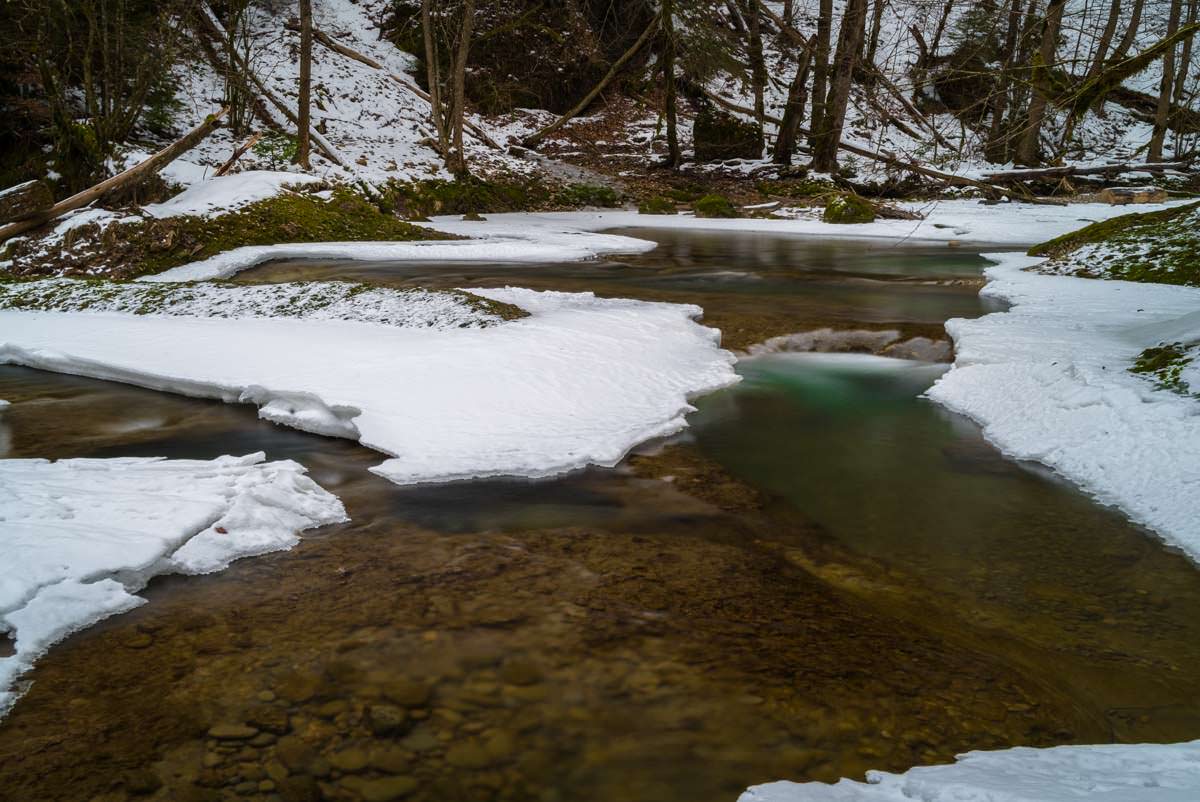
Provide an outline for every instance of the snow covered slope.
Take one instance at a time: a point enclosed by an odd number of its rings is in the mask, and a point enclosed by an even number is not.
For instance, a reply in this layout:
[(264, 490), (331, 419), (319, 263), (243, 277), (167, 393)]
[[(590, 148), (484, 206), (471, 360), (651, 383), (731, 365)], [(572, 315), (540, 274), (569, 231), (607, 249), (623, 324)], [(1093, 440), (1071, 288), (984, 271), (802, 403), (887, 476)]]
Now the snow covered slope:
[(596, 298), (592, 295), (508, 289), (473, 290), (478, 295), (524, 308), (530, 316), (484, 328), (434, 327), (408, 328), (342, 320), (185, 317), (98, 312), (0, 311), (0, 361), (114, 380), (197, 396), (258, 404), (263, 418), (313, 432), (353, 438), (392, 457), (374, 470), (393, 481), (404, 483), (500, 475), (545, 476), (593, 464), (614, 466), (634, 444), (683, 429), (690, 397), (737, 382), (732, 355), (719, 348), (719, 333), (694, 321), (702, 312), (694, 306)]
[(989, 256), (1000, 264), (985, 271), (990, 282), (982, 293), (1012, 304), (1012, 309), (973, 320), (950, 320), (946, 327), (956, 343), (956, 365), (928, 392), (929, 397), (980, 422), (986, 437), (1008, 455), (1047, 464), (1107, 504), (1113, 504), (1200, 562), (1200, 397), (1155, 386), (1153, 381), (1129, 371), (1144, 350), (1166, 343), (1200, 341), (1200, 288), (1035, 274), (1022, 269), (1041, 260), (1010, 254)]
[(1200, 800), (1200, 741), (1177, 744), (1072, 746), (1038, 749), (1024, 747), (988, 752), (975, 751), (960, 755), (956, 764), (918, 767), (901, 774), (871, 771), (865, 783), (844, 779), (835, 784), (778, 782), (750, 787), (737, 802), (960, 802), (1183, 802)]
[(13, 683), (56, 641), (105, 617), (143, 604), (145, 600), (133, 595), (153, 576), (164, 573), (208, 573), (222, 569), (235, 559), (293, 547), (301, 530), (347, 520), (341, 502), (304, 475), (306, 469), (292, 461), (266, 463), (264, 454), (204, 461), (151, 459), (0, 460), (0, 628), (15, 640), (15, 654), (0, 659), (0, 715), (5, 712), (22, 692)]

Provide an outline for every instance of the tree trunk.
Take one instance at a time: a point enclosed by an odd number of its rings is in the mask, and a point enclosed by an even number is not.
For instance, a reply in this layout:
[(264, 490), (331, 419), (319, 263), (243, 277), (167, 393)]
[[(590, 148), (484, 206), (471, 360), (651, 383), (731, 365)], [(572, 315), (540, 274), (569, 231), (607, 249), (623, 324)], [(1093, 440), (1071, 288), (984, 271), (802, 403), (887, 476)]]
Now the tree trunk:
[(467, 174), (467, 169), (463, 137), (465, 113), (465, 91), (466, 73), (475, 14), (475, 0), (464, 0), (452, 78), (452, 105), (450, 111), (451, 155), (447, 160), (447, 168), (456, 176), (464, 178)]
[[(1172, 45), (1163, 56), (1162, 75), (1151, 140), (1149, 144), (1147, 160), (1151, 162), (1163, 162), (1163, 146), (1169, 121), (1170, 107), (1174, 84), (1176, 47)], [(1182, 5), (1181, 0), (1171, 0), (1167, 31), (1168, 38), (1179, 29)]]
[(310, 169), (310, 139), (312, 32), (312, 0), (299, 0), (300, 28), (300, 40), (299, 91), (297, 116), (298, 142), (295, 162), (303, 169)]
[(941, 41), (947, 26), (948, 21), (954, 6), (954, 0), (947, 0), (944, 6), (933, 36), (930, 46), (930, 57), (936, 57), (940, 49)]
[(1008, 15), (1008, 20), (1002, 54), (1003, 64), (995, 93), (992, 99), (988, 137), (985, 147), (985, 158), (991, 163), (1002, 163), (1008, 160), (1009, 138), (1004, 130), (1004, 121), (1008, 108), (1009, 95), (1011, 90), (1012, 70), (1017, 50), (1017, 42), (1022, 14), (1021, 9), (1021, 0), (1012, 0)]
[(788, 96), (782, 121), (778, 129), (773, 158), (775, 164), (791, 166), (799, 130), (807, 101), (807, 85), (813, 49), (815, 41), (807, 48), (802, 49), (798, 56), (797, 70), (789, 88)]
[[(1027, 119), (1017, 146), (1015, 157), (1017, 162), (1032, 166), (1040, 163), (1040, 140), (1042, 125), (1048, 105), (1047, 89), (1043, 83), (1035, 80)], [(1041, 42), (1038, 56), (1045, 71), (1053, 69), (1056, 57), (1056, 50), (1063, 11), (1066, 0), (1049, 0), (1043, 23)]]
[(817, 136), (817, 144), (813, 152), (813, 169), (822, 172), (831, 172), (837, 168), (837, 154), (848, 104), (853, 73), (864, 40), (867, 0), (848, 0), (844, 11), (834, 63), (833, 78), (826, 101), (822, 129)]
[(1144, 4), (1144, 0), (1134, 0), (1131, 11), (1130, 21), (1116, 49), (1112, 54), (1111, 61), (1119, 61), (1126, 57), (1134, 45), (1139, 31)]
[(227, 174), (241, 157), (251, 148), (257, 143), (262, 136), (262, 132), (256, 132), (243, 144), (234, 150), (229, 159), (218, 168), (214, 175), (216, 178)]
[(886, 0), (873, 0), (872, 5), (872, 21), (870, 30), (869, 41), (866, 52), (865, 61), (868, 66), (873, 67), (877, 56), (879, 39), (881, 32), (882, 17), (886, 6)]
[(782, 18), (787, 25), (793, 25), (794, 21), (794, 0), (784, 0)]
[(662, 0), (662, 64), (664, 87), (664, 112), (668, 149), (668, 155), (664, 165), (672, 169), (678, 168), (682, 161), (682, 156), (678, 140), (677, 121), (677, 105), (675, 71), (675, 53), (676, 45), (674, 27), (674, 0)]
[(40, 180), (32, 180), (0, 191), (0, 223), (4, 223), (21, 220), (36, 216), (53, 206), (53, 195), (48, 185)]
[(1099, 74), (1103, 67), (1113, 40), (1121, 14), (1121, 0), (1111, 0), (1109, 14), (1104, 28), (1098, 41), (1097, 47), (1085, 78), (1092, 78)]
[(422, 28), (431, 115), (438, 141), (438, 147), (443, 158), (447, 158), (450, 150), (450, 144), (445, 122), (445, 117), (441, 95), (441, 84), (438, 49), (436, 39), (436, 33), (432, 16), (433, 0), (422, 0)]
[(530, 148), (536, 147), (544, 138), (585, 110), (619, 73), (638, 51), (640, 51), (659, 28), (660, 17), (656, 16), (639, 38), (610, 68), (606, 74), (588, 94), (577, 104), (546, 127), (528, 136), (521, 142), (522, 146)]
[(754, 98), (755, 119), (761, 131), (763, 126), (765, 109), (764, 95), (767, 79), (763, 50), (761, 30), (761, 14), (759, 8), (759, 0), (746, 0), (744, 15), (747, 19), (749, 34), (749, 62), (751, 70), (751, 79)]
[(812, 101), (810, 148), (815, 151), (818, 146), (817, 139), (825, 128), (824, 121), (829, 69), (829, 55), (831, 47), (832, 21), (832, 0), (820, 0), (816, 35), (817, 39), (814, 55)]
[(126, 170), (64, 200), (44, 211), (21, 221), (0, 226), (0, 243), (51, 221), (69, 212), (83, 207), (101, 198), (111, 191), (130, 187), (158, 172), (168, 164), (194, 147), (217, 128), (229, 109), (223, 107), (174, 143), (142, 162)]
[[(1194, 38), (1190, 37), (1184, 41), (1181, 55), (1179, 61), (1179, 69), (1176, 77), (1173, 94), (1175, 105), (1184, 106), (1186, 101), (1186, 85), (1192, 59)], [(1195, 24), (1200, 13), (1200, 0), (1189, 0), (1186, 24), (1190, 26)]]

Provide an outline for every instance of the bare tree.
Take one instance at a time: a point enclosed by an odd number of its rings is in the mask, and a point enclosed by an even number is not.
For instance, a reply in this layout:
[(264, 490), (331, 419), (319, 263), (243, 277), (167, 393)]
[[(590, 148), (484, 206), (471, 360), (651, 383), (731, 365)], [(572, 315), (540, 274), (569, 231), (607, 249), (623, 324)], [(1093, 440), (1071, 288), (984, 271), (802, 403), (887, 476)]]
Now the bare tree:
[(989, 129), (985, 149), (985, 156), (989, 161), (1002, 163), (1008, 161), (1009, 139), (1004, 125), (1005, 117), (1009, 110), (1009, 100), (1011, 92), (1012, 74), (1017, 53), (1018, 37), (1020, 31), (1022, 14), (1022, 0), (1011, 0), (1006, 29), (1001, 55), (1002, 65), (997, 86), (994, 92), (991, 103)]
[[(1152, 135), (1149, 143), (1147, 160), (1151, 162), (1162, 161), (1164, 141), (1169, 122), (1170, 110), (1175, 74), (1176, 47), (1172, 45), (1163, 56), (1162, 73)], [(1181, 0), (1171, 0), (1167, 28), (1168, 38), (1175, 34), (1179, 27), (1182, 8)]]
[[(447, 169), (459, 178), (468, 174), (463, 136), (466, 112), (466, 73), (475, 21), (475, 0), (460, 0), (457, 21), (449, 4), (430, 0), (422, 0), (422, 28), (431, 113), (437, 136), (437, 145)], [(442, 72), (441, 58), (443, 46), (451, 56), (448, 81)]]
[(1049, 101), (1048, 75), (1043, 75), (1053, 69), (1056, 61), (1056, 53), (1063, 12), (1067, 0), (1049, 0), (1042, 25), (1041, 45), (1035, 59), (1035, 79), (1033, 83), (1033, 93), (1025, 125), (1017, 144), (1015, 159), (1022, 164), (1033, 165), (1040, 163), (1040, 140), (1043, 123)]
[(755, 118), (761, 130), (764, 123), (765, 105), (764, 96), (767, 79), (761, 32), (761, 15), (759, 7), (760, 0), (743, 0), (743, 15), (747, 21), (749, 37), (749, 48), (748, 59), (751, 70), (751, 84), (754, 97)]
[(298, 165), (305, 169), (310, 168), (310, 135), (311, 91), (312, 31), (312, 0), (299, 0), (300, 34), (301, 34), (300, 49), (298, 115), (298, 142), (295, 160)]
[(661, 49), (661, 63), (663, 74), (664, 100), (664, 112), (668, 150), (665, 166), (675, 169), (682, 163), (682, 156), (678, 140), (677, 121), (677, 100), (675, 68), (676, 52), (676, 41), (674, 19), (674, 0), (662, 0), (661, 12), (662, 16), (661, 23), (662, 44)]
[(815, 43), (815, 36), (806, 47), (802, 47), (799, 52), (797, 69), (789, 88), (788, 96), (783, 117), (778, 129), (773, 157), (774, 163), (781, 165), (791, 165), (797, 139), (807, 100), (806, 94), (811, 61)]
[(813, 152), (813, 169), (820, 171), (833, 171), (837, 165), (837, 154), (845, 119), (853, 75), (865, 34), (867, 0), (848, 0), (843, 15), (836, 54), (834, 61), (833, 77), (824, 107), (825, 113)]
[(816, 34), (816, 44), (814, 52), (812, 100), (812, 111), (810, 121), (810, 148), (816, 149), (819, 132), (824, 129), (825, 108), (829, 70), (829, 57), (831, 46), (833, 7), (832, 0), (820, 0)]
[(1120, 41), (1110, 60), (1116, 62), (1126, 57), (1135, 44), (1140, 27), (1144, 4), (1144, 0), (1134, 0), (1131, 10), (1130, 20)]

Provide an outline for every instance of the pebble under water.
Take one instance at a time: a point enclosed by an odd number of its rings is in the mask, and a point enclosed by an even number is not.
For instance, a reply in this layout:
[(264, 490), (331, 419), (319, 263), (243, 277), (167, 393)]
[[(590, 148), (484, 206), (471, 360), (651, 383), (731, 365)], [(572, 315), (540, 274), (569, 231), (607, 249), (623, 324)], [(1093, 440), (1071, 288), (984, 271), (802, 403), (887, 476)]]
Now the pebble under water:
[[(320, 484), (342, 497), (354, 522), (310, 532), (295, 550), (242, 561), (218, 575), (158, 578), (144, 593), (151, 603), (71, 637), (38, 662), (31, 690), (0, 724), (0, 799), (527, 800), (731, 801), (748, 785), (780, 778), (822, 780), (951, 759), (957, 752), (1015, 745), (1183, 740), (1200, 733), (1200, 575), (1186, 559), (1038, 467), (1007, 461), (983, 441), (976, 426), (918, 397), (946, 366), (863, 355), (777, 353), (740, 362), (743, 384), (698, 401), (688, 433), (649, 445), (620, 465), (537, 482), (507, 479), (400, 488), (366, 472), (383, 457), (350, 442), (317, 437), (259, 421), (251, 409), (14, 367), (0, 368), (0, 397), (15, 403), (0, 418), (0, 457), (213, 456), (257, 451), (302, 462)], [(752, 235), (640, 232), (663, 243), (657, 252), (618, 261), (556, 266), (288, 263), (253, 270), (244, 281), (340, 277), (406, 286), (518, 285), (700, 303), (733, 347), (816, 328), (894, 330), (904, 337), (936, 337), (947, 316), (980, 314), (978, 255), (948, 248), (896, 248)]]

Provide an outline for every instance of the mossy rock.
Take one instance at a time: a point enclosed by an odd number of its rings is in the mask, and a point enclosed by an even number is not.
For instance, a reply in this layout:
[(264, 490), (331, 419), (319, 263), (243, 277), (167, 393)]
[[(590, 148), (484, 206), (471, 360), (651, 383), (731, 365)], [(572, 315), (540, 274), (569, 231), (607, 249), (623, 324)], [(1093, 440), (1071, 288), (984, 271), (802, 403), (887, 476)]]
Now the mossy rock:
[[(1130, 214), (1095, 223), (1031, 248), (1028, 255), (1049, 257), (1047, 271), (1093, 278), (1108, 278), (1142, 282), (1200, 286), (1200, 202), (1153, 212)], [(1076, 255), (1077, 250), (1088, 248), (1088, 252)], [(1101, 250), (1093, 252), (1091, 245)]]
[(677, 208), (675, 203), (672, 199), (660, 196), (656, 196), (647, 199), (641, 202), (638, 207), (639, 214), (652, 215), (672, 215), (677, 213)]
[(839, 194), (830, 197), (825, 206), (822, 219), (825, 223), (842, 224), (860, 224), (874, 222), (876, 215), (875, 207), (868, 201), (856, 195)]
[(792, 198), (811, 197), (824, 195), (836, 190), (836, 186), (831, 181), (817, 179), (799, 178), (801, 179), (777, 180), (760, 180), (755, 185), (756, 189), (765, 196), (779, 196)]
[(17, 276), (99, 273), (110, 278), (128, 279), (159, 272), (243, 246), (334, 241), (402, 241), (456, 238), (425, 228), (415, 226), (383, 213), (369, 199), (347, 187), (337, 187), (328, 201), (305, 192), (286, 192), (216, 217), (181, 216), (138, 222), (114, 222), (102, 227), (94, 223), (72, 229), (54, 247), (43, 249), (43, 241), (35, 238), (14, 243), (5, 256), (15, 261), (10, 270)]
[(619, 205), (621, 198), (620, 194), (609, 186), (579, 183), (569, 185), (558, 192), (557, 199), (559, 203), (574, 208), (589, 206), (611, 208)]
[(757, 124), (743, 121), (731, 115), (709, 108), (701, 111), (694, 120), (693, 135), (696, 161), (721, 161), (733, 159), (757, 159), (762, 157), (763, 140), (761, 127)]
[(738, 218), (738, 211), (728, 198), (715, 194), (705, 196), (694, 203), (693, 208), (696, 216), (703, 218)]

